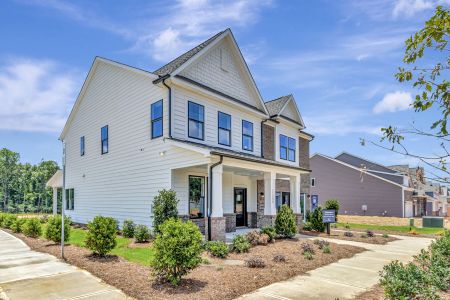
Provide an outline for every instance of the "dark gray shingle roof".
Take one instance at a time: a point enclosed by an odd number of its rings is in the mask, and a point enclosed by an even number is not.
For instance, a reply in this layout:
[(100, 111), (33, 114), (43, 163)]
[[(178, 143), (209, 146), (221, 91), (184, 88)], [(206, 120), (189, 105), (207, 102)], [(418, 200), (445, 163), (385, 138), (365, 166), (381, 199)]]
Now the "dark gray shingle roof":
[(276, 99), (265, 102), (265, 104), (270, 116), (278, 115), (283, 107), (289, 99), (292, 96), (290, 95), (285, 95), (287, 96), (283, 96)]
[(191, 58), (199, 52), (210, 44), (218, 37), (223, 33), (227, 30), (225, 30), (218, 33), (212, 37), (188, 51), (173, 60), (167, 64), (156, 70), (153, 73), (159, 76), (163, 76), (171, 73), (185, 63)]

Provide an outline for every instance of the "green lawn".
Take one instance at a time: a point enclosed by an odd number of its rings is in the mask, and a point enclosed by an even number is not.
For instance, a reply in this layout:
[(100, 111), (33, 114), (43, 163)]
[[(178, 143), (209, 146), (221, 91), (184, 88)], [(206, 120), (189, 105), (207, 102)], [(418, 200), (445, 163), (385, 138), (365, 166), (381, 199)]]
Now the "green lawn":
[[(129, 261), (137, 263), (143, 265), (148, 266), (153, 255), (153, 249), (149, 246), (142, 248), (133, 248), (129, 247), (133, 240), (119, 236), (117, 236), (117, 244), (115, 248), (111, 252), (111, 254), (119, 256)], [(75, 228), (71, 229), (70, 237), (68, 243), (74, 245), (81, 247), (85, 247), (84, 241), (87, 233), (86, 230)]]
[[(398, 226), (376, 225), (367, 224), (345, 223), (337, 223), (337, 227), (340, 228), (345, 228), (346, 224), (350, 226), (350, 229), (362, 229), (369, 230), (392, 231), (396, 231), (402, 233), (406, 233), (410, 232), (410, 228), (409, 226)], [(435, 235), (440, 234), (444, 232), (444, 228), (425, 228), (411, 227), (417, 234), (433, 234)]]

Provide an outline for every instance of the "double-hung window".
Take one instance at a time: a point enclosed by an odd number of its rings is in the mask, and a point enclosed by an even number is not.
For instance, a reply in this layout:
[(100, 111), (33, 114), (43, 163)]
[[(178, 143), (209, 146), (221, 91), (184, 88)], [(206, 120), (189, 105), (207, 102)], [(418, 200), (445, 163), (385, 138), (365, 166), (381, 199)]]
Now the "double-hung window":
[(295, 139), (288, 137), (284, 135), (280, 135), (280, 159), (285, 160), (287, 160), (295, 162), (296, 143)]
[(242, 146), (243, 150), (253, 151), (253, 123), (249, 122), (250, 121), (243, 120), (242, 123)]
[(105, 154), (108, 153), (109, 149), (108, 144), (108, 125), (107, 125), (101, 128), (101, 154)]
[(204, 140), (204, 106), (201, 105), (190, 101), (188, 103), (188, 136), (195, 139)]
[(68, 210), (74, 210), (74, 190), (73, 188), (71, 189), (67, 189), (65, 190), (66, 194), (66, 202), (65, 209)]
[(231, 116), (228, 114), (222, 112), (218, 112), (218, 143), (222, 145), (231, 146)]
[(84, 156), (85, 152), (85, 137), (83, 136), (81, 137), (80, 138), (80, 156)]
[(164, 101), (160, 100), (151, 105), (151, 115), (152, 139), (154, 138), (161, 137), (163, 134), (163, 102)]

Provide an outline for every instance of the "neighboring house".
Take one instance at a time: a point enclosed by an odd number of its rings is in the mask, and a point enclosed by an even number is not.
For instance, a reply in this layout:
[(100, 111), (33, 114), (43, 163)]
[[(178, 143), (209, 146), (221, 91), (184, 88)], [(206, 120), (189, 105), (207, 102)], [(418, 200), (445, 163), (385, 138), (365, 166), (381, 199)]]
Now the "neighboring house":
[(102, 58), (96, 57), (60, 137), (65, 145), (65, 178), (66, 200), (65, 211), (74, 222), (87, 223), (97, 215), (112, 216), (121, 224), (126, 219), (132, 219), (139, 224), (152, 225), (152, 200), (161, 189), (174, 189), (179, 200), (178, 211), (182, 218), (191, 220), (213, 239), (225, 239), (225, 231), (235, 231), (237, 226), (260, 227), (273, 223), (279, 204), (288, 203), (301, 222), (301, 198), (305, 200), (309, 192), (309, 143), (313, 137), (303, 131), (305, 125), (292, 94), (264, 103), (247, 65), (230, 30), (221, 32), (157, 70), (150, 72)]
[(320, 154), (313, 155), (310, 159), (310, 166), (312, 170), (311, 177), (311, 197), (314, 198), (318, 197), (318, 204), (323, 205), (327, 199), (338, 199), (340, 204), (339, 214), (378, 216), (385, 216), (408, 217), (412, 216), (412, 200), (413, 190), (409, 185), (409, 178), (405, 175), (380, 164), (379, 164), (345, 152), (333, 158)]

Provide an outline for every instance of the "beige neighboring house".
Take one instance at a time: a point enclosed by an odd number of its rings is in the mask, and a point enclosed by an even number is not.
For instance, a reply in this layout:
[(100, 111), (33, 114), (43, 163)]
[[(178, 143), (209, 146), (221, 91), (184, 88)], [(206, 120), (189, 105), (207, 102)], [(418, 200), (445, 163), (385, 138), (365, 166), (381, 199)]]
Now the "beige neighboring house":
[(99, 57), (95, 59), (59, 139), (65, 144), (65, 213), (76, 223), (87, 223), (97, 215), (111, 216), (118, 219), (120, 226), (125, 219), (133, 219), (136, 223), (152, 226), (152, 200), (161, 189), (174, 189), (179, 200), (178, 210), (181, 218), (193, 220), (210, 239), (225, 239), (225, 232), (236, 232), (236, 228), (257, 227), (273, 224), (278, 207), (283, 203), (290, 205), (301, 223), (302, 211), (309, 193), (309, 143), (314, 137), (304, 131), (305, 125), (294, 97), (290, 95), (264, 102), (230, 28), (219, 33), (160, 68), (151, 72)]

